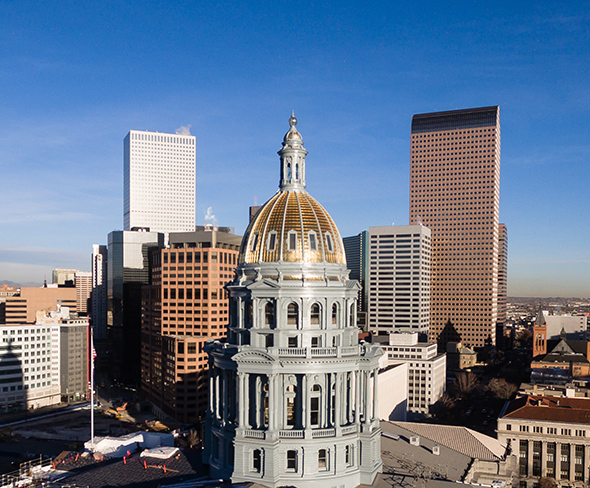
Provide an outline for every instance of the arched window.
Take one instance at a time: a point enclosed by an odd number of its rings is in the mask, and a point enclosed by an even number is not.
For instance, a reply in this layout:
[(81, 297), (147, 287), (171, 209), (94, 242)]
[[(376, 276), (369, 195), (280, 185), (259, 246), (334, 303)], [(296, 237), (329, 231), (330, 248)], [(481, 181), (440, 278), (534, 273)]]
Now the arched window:
[(272, 326), (276, 325), (275, 324), (275, 309), (274, 304), (269, 302), (265, 306), (265, 325)]
[(320, 325), (321, 321), (321, 309), (319, 304), (318, 303), (314, 303), (311, 307), (310, 323), (313, 325)]
[(338, 320), (338, 306), (335, 302), (332, 306), (332, 324), (337, 324)]
[(298, 323), (298, 308), (297, 304), (293, 303), (288, 304), (287, 313), (287, 324), (290, 325), (297, 325)]
[(292, 385), (288, 385), (285, 391), (286, 405), (286, 425), (292, 427), (296, 425), (296, 406), (297, 386), (290, 384)]

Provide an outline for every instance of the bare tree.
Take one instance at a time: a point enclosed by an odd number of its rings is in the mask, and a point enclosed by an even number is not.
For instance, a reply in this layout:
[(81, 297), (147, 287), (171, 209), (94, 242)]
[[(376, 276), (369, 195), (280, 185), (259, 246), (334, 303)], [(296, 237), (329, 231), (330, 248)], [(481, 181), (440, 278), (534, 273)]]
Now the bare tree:
[(455, 386), (458, 393), (462, 395), (467, 394), (474, 390), (478, 386), (479, 382), (478, 378), (474, 373), (468, 372), (462, 372), (456, 374)]
[(546, 477), (542, 477), (539, 481), (539, 488), (557, 488), (557, 484), (555, 480), (551, 478)]
[(500, 399), (507, 400), (518, 390), (518, 386), (512, 383), (507, 382), (504, 378), (492, 378), (488, 384), (487, 389), (492, 392)]

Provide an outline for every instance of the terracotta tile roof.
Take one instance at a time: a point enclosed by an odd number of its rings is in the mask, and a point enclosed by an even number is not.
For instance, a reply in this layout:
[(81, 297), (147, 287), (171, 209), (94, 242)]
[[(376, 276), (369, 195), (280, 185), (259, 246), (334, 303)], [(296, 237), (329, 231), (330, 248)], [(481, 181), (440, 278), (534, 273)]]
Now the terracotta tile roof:
[(457, 426), (403, 422), (392, 422), (419, 436), (427, 438), (439, 444), (443, 445), (460, 453), (475, 459), (496, 461), (501, 458), (505, 453), (506, 448), (501, 442), (493, 438), (464, 427)]
[(507, 406), (503, 418), (544, 421), (568, 423), (590, 424), (590, 398), (567, 398), (536, 396), (531, 395), (514, 399)]

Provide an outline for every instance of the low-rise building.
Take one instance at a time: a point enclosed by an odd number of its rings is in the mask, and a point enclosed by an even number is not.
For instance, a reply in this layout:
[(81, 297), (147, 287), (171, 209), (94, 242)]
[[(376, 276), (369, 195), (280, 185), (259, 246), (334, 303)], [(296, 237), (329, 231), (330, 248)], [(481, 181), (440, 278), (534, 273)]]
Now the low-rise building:
[(418, 333), (391, 333), (389, 337), (389, 342), (379, 344), (386, 351), (389, 364), (399, 364), (404, 363), (408, 365), (408, 412), (428, 413), (430, 405), (435, 404), (445, 391), (446, 383), (446, 355), (437, 353), (437, 345), (418, 341)]
[(447, 366), (449, 370), (455, 370), (460, 369), (460, 370), (472, 368), (477, 363), (477, 353), (470, 348), (466, 347), (460, 342), (447, 342)]
[(498, 440), (511, 446), (512, 451), (519, 456), (519, 464), (520, 486), (524, 488), (537, 486), (541, 477), (553, 478), (560, 486), (585, 487), (590, 481), (590, 399), (586, 398), (551, 397), (526, 395), (507, 402), (498, 419)]

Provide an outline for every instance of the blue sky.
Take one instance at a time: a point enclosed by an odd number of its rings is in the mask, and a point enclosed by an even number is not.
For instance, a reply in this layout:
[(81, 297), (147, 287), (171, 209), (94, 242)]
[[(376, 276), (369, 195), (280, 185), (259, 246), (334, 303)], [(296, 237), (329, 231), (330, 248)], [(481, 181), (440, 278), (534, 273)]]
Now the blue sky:
[(211, 207), (220, 225), (234, 226), (238, 234), (245, 230), (249, 205), (264, 202), (276, 191), (278, 180), (278, 151), (291, 110), (295, 110), (306, 147), (308, 190), (328, 209), (345, 237), (375, 225), (408, 224), (410, 125), (413, 113), (494, 105), (502, 107), (501, 218), (509, 230), (509, 295), (590, 297), (590, 2), (329, 2), (63, 1), (0, 1), (0, 197), (0, 280), (41, 282), (55, 266), (89, 270), (92, 243), (106, 243), (107, 232), (122, 228), (122, 140), (130, 129), (170, 132), (188, 124), (197, 139), (197, 223), (203, 223), (206, 210)]

